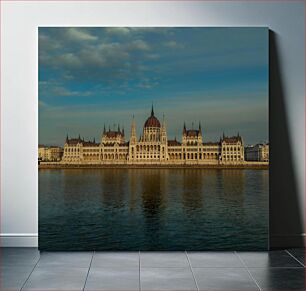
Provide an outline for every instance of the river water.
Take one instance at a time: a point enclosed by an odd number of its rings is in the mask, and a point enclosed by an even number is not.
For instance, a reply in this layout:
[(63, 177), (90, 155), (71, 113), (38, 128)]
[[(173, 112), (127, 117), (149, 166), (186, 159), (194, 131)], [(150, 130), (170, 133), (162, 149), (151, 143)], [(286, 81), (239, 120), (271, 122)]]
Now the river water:
[(269, 170), (233, 169), (49, 169), (39, 169), (39, 246), (41, 250), (262, 250), (268, 248), (268, 216)]

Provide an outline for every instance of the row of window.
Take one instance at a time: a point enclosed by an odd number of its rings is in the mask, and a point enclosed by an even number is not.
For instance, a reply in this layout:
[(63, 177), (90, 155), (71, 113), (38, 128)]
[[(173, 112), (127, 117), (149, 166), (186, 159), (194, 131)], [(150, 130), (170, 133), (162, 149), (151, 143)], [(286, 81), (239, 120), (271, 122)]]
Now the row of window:
[(239, 148), (235, 147), (223, 147), (223, 151), (240, 151), (240, 146)]
[(137, 151), (151, 151), (156, 150), (160, 151), (160, 147), (161, 149), (160, 145), (137, 145), (136, 148)]
[(226, 160), (238, 160), (236, 159), (240, 160), (241, 158), (241, 156), (239, 155), (223, 155), (223, 159)]
[(178, 153), (174, 154), (171, 154), (169, 155), (170, 159), (182, 159), (183, 157), (184, 161), (186, 158), (187, 160), (192, 159), (196, 159), (194, 160), (201, 159), (218, 159), (219, 155), (218, 153), (203, 153), (205, 154), (197, 153), (190, 153), (184, 154), (186, 153), (180, 154), (182, 153)]

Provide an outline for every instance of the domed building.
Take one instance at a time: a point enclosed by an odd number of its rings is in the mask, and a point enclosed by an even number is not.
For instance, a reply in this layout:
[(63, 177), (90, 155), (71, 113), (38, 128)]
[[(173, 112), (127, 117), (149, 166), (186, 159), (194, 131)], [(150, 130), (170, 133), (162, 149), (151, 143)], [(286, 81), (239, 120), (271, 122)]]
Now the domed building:
[(162, 122), (155, 116), (153, 105), (150, 114), (144, 123), (141, 135), (137, 139), (136, 124), (133, 116), (130, 139), (126, 143), (124, 129), (118, 125), (117, 129), (110, 129), (106, 130), (105, 126), (102, 134), (100, 143), (86, 141), (80, 138), (76, 139), (72, 139), (66, 138), (62, 163), (67, 164), (76, 164), (135, 165), (203, 165), (244, 164), (244, 142), (240, 135), (229, 137), (224, 136), (217, 142), (205, 142), (200, 122), (197, 129), (194, 129), (192, 124), (191, 129), (187, 129), (184, 122), (181, 141), (175, 140), (168, 140), (164, 116)]
[(140, 140), (144, 142), (159, 142), (160, 140), (160, 135), (161, 125), (159, 120), (155, 117), (154, 112), (153, 106), (152, 105), (151, 114), (145, 122), (143, 129), (143, 134)]
[(145, 122), (143, 127), (143, 131), (138, 142), (137, 142), (135, 121), (133, 120), (132, 124), (129, 155), (129, 161), (133, 162), (142, 163), (157, 163), (164, 162), (168, 160), (167, 147), (167, 135), (166, 130), (165, 121), (161, 124), (157, 117), (154, 114), (154, 109), (152, 104), (151, 114)]

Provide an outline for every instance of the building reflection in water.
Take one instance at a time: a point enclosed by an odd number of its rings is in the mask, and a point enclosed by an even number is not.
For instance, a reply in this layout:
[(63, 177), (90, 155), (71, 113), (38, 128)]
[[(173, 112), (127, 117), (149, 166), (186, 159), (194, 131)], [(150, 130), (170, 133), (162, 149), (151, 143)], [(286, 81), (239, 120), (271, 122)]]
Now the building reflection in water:
[(181, 169), (180, 172), (182, 183), (182, 205), (188, 215), (192, 216), (192, 211), (203, 207), (203, 201), (205, 198), (205, 186), (204, 188), (205, 179), (203, 170), (195, 169)]
[(142, 207), (142, 211), (144, 220), (144, 229), (145, 229), (147, 238), (149, 241), (158, 239), (160, 232), (163, 228), (162, 222), (163, 220), (164, 211), (166, 207), (166, 195), (165, 186), (167, 178), (167, 170), (149, 169), (144, 169), (138, 177), (139, 178)]
[(100, 172), (100, 177), (99, 182), (100, 180), (101, 194), (102, 194), (101, 198), (101, 202), (103, 207), (107, 207), (111, 209), (117, 209), (125, 207), (126, 203), (127, 195), (126, 191), (127, 181), (127, 177), (125, 169), (102, 169)]
[(219, 181), (221, 182), (220, 189), (222, 189), (223, 190), (219, 192), (221, 198), (225, 200), (227, 202), (231, 202), (231, 201), (239, 203), (240, 205), (243, 203), (244, 195), (245, 172), (245, 170), (229, 169), (225, 169), (227, 170), (222, 170), (222, 177)]
[(269, 174), (268, 170), (172, 169), (67, 169), (63, 170), (39, 170), (39, 212), (40, 244), (43, 248), (58, 249), (137, 250), (179, 250), (191, 248), (195, 250), (230, 249), (264, 249), (267, 244), (268, 218), (268, 194)]

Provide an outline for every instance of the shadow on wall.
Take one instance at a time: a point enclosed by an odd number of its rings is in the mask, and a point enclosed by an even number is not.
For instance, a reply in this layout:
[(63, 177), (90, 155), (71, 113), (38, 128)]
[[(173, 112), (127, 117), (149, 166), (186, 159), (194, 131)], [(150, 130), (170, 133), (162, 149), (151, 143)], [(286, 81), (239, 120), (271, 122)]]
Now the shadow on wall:
[(269, 30), (269, 59), (270, 71), (269, 75), (270, 89), (269, 119), (270, 161), (270, 220), (269, 224), (270, 228), (270, 249), (286, 247), (294, 247), (303, 246), (303, 239), (301, 235), (303, 233), (302, 220), (302, 215), (300, 212), (298, 195), (296, 177), (293, 165), (292, 147), (290, 140), (284, 93), (282, 85), (282, 77), (280, 69), (280, 61), (277, 48), (278, 36), (275, 32)]

